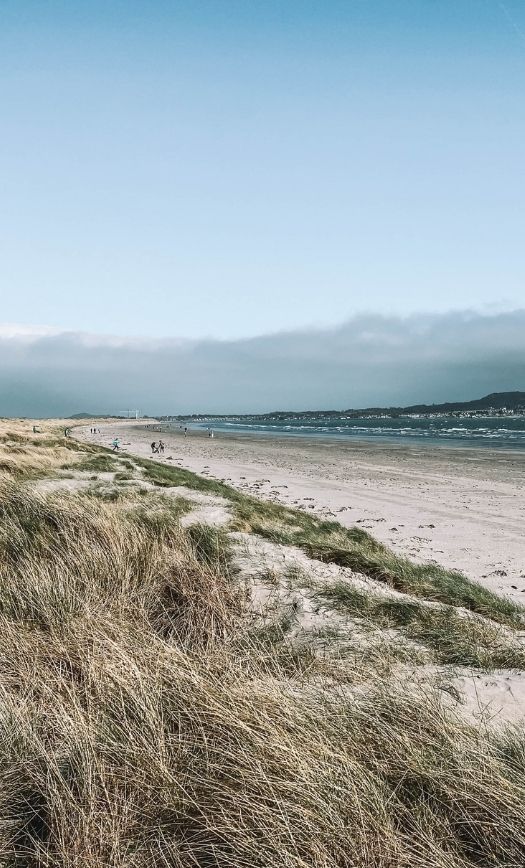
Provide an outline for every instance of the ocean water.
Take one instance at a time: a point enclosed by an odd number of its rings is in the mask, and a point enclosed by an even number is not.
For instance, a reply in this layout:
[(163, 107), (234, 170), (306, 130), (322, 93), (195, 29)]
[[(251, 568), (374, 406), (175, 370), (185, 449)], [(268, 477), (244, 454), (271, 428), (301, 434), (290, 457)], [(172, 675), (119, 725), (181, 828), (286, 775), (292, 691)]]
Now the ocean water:
[(203, 428), (212, 427), (214, 431), (254, 433), (268, 435), (349, 439), (370, 441), (377, 440), (413, 443), (428, 443), (491, 448), (525, 449), (525, 417), (493, 417), (459, 418), (455, 417), (421, 418), (344, 419), (318, 418), (314, 421), (291, 417), (277, 421), (260, 421), (255, 417), (245, 417), (241, 420), (213, 420), (198, 423), (195, 427)]

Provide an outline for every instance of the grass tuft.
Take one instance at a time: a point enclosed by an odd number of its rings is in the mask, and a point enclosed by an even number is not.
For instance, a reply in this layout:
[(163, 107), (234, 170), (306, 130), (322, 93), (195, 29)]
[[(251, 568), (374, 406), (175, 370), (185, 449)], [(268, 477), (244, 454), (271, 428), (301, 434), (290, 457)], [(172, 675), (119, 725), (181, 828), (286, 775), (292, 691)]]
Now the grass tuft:
[(78, 461), (73, 464), (69, 463), (63, 465), (63, 469), (68, 470), (72, 468), (79, 471), (94, 473), (109, 472), (115, 472), (121, 470), (120, 462), (107, 453), (101, 453), (90, 456)]
[(479, 617), (463, 615), (451, 606), (429, 606), (410, 599), (384, 598), (360, 591), (340, 581), (332, 586), (318, 590), (316, 594), (317, 599), (352, 618), (361, 618), (367, 623), (387, 629), (392, 627), (400, 631), (408, 638), (432, 650), (436, 663), (465, 666), (488, 670), (503, 668), (525, 670), (525, 649), (508, 629), (492, 621)]

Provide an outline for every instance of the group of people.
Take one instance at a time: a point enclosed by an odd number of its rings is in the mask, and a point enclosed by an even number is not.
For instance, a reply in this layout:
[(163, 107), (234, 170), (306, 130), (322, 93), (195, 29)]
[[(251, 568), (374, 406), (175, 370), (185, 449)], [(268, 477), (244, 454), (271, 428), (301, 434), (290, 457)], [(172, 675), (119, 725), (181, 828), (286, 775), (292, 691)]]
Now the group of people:
[[(159, 441), (154, 441), (150, 444), (151, 448), (151, 454), (164, 454), (165, 450), (165, 444), (160, 438)], [(112, 443), (112, 447), (113, 451), (118, 451), (120, 447), (120, 442), (118, 438), (115, 438)], [(214, 435), (213, 429), (209, 428), (207, 430), (208, 437), (213, 437)], [(100, 433), (100, 429), (92, 428), (90, 433), (95, 434)], [(188, 427), (184, 427), (184, 436), (186, 436), (188, 431)]]
[(100, 429), (92, 427), (90, 430), (90, 433), (93, 434), (99, 434), (101, 433)]

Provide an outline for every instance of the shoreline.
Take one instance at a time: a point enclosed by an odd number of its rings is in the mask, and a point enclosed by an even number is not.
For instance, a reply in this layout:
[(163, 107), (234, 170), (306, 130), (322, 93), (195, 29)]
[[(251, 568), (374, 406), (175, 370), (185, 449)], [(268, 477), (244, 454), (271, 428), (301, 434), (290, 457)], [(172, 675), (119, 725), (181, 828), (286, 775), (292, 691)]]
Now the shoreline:
[[(455, 452), (462, 450), (467, 454), (471, 452), (486, 452), (488, 457), (504, 453), (510, 456), (520, 455), (525, 459), (525, 446), (489, 445), (485, 444), (467, 444), (456, 441), (432, 440), (426, 437), (394, 437), (382, 436), (360, 437), (356, 435), (334, 434), (312, 434), (299, 432), (275, 431), (246, 431), (235, 429), (214, 428), (211, 424), (210, 427), (214, 433), (213, 440), (220, 440), (256, 440), (260, 438), (261, 442), (275, 441), (284, 444), (296, 441), (307, 442), (312, 446), (320, 445), (327, 446), (346, 446), (364, 449), (380, 447), (404, 450), (409, 449), (437, 449)], [(146, 430), (154, 434), (173, 434), (182, 437), (182, 431), (178, 428), (170, 428), (168, 422), (151, 422)], [(207, 428), (189, 424), (188, 429), (188, 437), (199, 437), (206, 441), (210, 439), (207, 434)], [(115, 427), (131, 424), (144, 428), (147, 423), (134, 420), (115, 421)]]
[[(304, 441), (311, 441), (312, 445), (321, 442), (328, 444), (336, 442), (340, 445), (344, 444), (369, 447), (376, 443), (380, 446), (390, 446), (402, 449), (409, 448), (464, 450), (466, 452), (483, 450), (490, 454), (504, 452), (514, 455), (519, 453), (525, 458), (525, 446), (510, 446), (504, 443), (488, 445), (484, 443), (463, 443), (458, 440), (434, 439), (423, 437), (376, 435), (365, 437), (357, 435), (333, 434), (329, 435), (322, 433), (315, 435), (310, 433), (277, 431), (248, 431), (237, 429), (226, 429), (210, 427), (214, 432), (214, 438), (221, 437), (257, 438), (288, 441), (293, 439)], [(170, 423), (157, 423), (158, 431), (167, 432), (180, 433), (178, 429), (165, 428)], [(188, 427), (192, 434), (202, 434), (207, 440), (206, 427)]]
[[(367, 444), (377, 442), (381, 444), (418, 445), (426, 445), (433, 448), (447, 448), (482, 449), (525, 453), (525, 441), (500, 438), (490, 436), (480, 437), (468, 436), (469, 429), (463, 428), (455, 429), (466, 432), (464, 436), (441, 436), (430, 433), (429, 429), (420, 429), (421, 433), (417, 433), (417, 428), (408, 429), (415, 433), (391, 433), (396, 431), (400, 432), (404, 429), (391, 429), (389, 433), (379, 427), (369, 426), (375, 433), (363, 434), (364, 426), (357, 428), (349, 427), (344, 431), (324, 431), (318, 426), (307, 426), (311, 428), (318, 428), (317, 432), (305, 428), (289, 426), (289, 431), (276, 426), (272, 431), (271, 426), (259, 429), (237, 426), (233, 423), (227, 427), (216, 427), (211, 419), (200, 422), (187, 422), (190, 431), (206, 431), (210, 428), (219, 436), (254, 436), (289, 439), (298, 439), (307, 438), (315, 440), (337, 441), (343, 443), (363, 442)], [(171, 430), (177, 430), (180, 423), (159, 422), (157, 424)], [(521, 434), (522, 430), (503, 428), (493, 430)]]
[[(525, 518), (525, 454), (516, 450), (433, 447), (428, 444), (386, 443), (300, 437), (261, 437), (253, 432), (208, 438), (205, 429), (190, 429), (186, 438), (179, 428), (167, 430), (160, 424), (131, 422), (104, 425), (101, 435), (89, 435), (89, 426), (76, 429), (84, 440), (108, 446), (115, 434), (121, 437), (123, 451), (181, 467), (206, 477), (221, 480), (242, 492), (299, 509), (311, 510), (321, 517), (366, 530), (397, 553), (417, 562), (434, 563), (459, 571), (493, 591), (525, 604), (525, 548), (522, 537)], [(167, 444), (164, 456), (151, 455), (150, 442), (160, 438)]]

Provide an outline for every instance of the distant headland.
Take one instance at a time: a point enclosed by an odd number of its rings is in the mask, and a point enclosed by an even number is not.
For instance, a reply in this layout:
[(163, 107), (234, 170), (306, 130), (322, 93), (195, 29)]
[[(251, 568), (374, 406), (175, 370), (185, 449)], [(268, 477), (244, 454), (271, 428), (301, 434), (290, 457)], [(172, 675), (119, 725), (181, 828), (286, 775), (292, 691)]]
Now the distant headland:
[(379, 417), (394, 418), (404, 416), (499, 416), (518, 416), (525, 415), (525, 391), (493, 392), (479, 399), (460, 402), (446, 402), (438, 404), (419, 404), (403, 406), (352, 408), (345, 410), (278, 410), (261, 414), (186, 414), (157, 416), (158, 419), (167, 420), (238, 419), (247, 417), (270, 421), (277, 421), (291, 417), (304, 419), (329, 418), (364, 418)]

